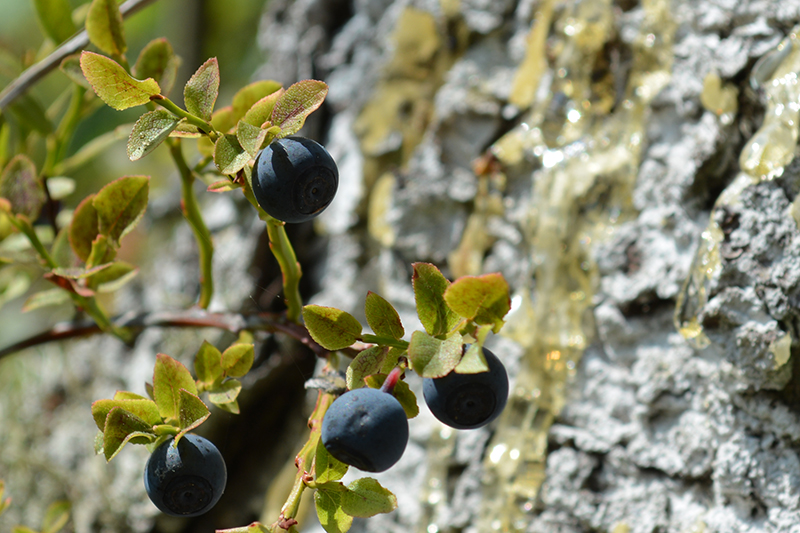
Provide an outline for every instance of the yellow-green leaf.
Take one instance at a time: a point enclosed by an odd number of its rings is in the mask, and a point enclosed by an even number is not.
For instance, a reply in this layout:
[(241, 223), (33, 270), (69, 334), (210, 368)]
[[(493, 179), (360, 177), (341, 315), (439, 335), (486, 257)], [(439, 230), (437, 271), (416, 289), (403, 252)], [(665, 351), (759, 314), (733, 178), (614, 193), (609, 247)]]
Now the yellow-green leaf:
[(122, 56), (127, 49), (124, 33), (123, 20), (116, 0), (93, 0), (88, 12), (85, 25), (90, 42), (106, 54), (111, 55)]
[(378, 481), (372, 478), (366, 477), (354, 481), (348, 485), (348, 491), (343, 494), (341, 502), (342, 510), (351, 516), (366, 518), (382, 513), (387, 513), (392, 511), (397, 508), (397, 500), (393, 493), (380, 485)]
[(408, 350), (408, 356), (413, 370), (422, 377), (433, 378), (441, 377), (451, 372), (461, 360), (462, 352), (462, 336), (457, 333), (444, 340), (432, 336), (422, 331), (415, 331), (412, 335)]
[(465, 276), (457, 280), (447, 288), (443, 297), (449, 308), (462, 317), (480, 324), (493, 326), (495, 333), (503, 326), (503, 317), (510, 311), (510, 296), (508, 284), (500, 273), (492, 273), (479, 276)]
[(151, 152), (167, 138), (170, 134), (178, 125), (182, 119), (164, 110), (154, 110), (143, 114), (135, 124), (131, 132), (127, 146), (127, 155), (131, 161), (135, 161), (143, 157)]
[(365, 303), (365, 311), (367, 322), (370, 327), (376, 335), (383, 336), (387, 336), (396, 339), (402, 338), (404, 334), (404, 329), (399, 315), (395, 309), (387, 300), (375, 293), (368, 291)]
[[(268, 80), (260, 80), (249, 84), (239, 90), (233, 97), (231, 109), (232, 120), (232, 125), (241, 120), (252, 106), (262, 99), (280, 90), (282, 86), (279, 82)], [(253, 124), (259, 126), (262, 124)]]
[(362, 327), (358, 320), (347, 312), (334, 308), (315, 305), (306, 305), (303, 309), (303, 316), (307, 329), (314, 340), (322, 346), (329, 350), (339, 350), (350, 346), (357, 341), (362, 331)]
[(84, 51), (81, 55), (80, 61), (82, 72), (96, 93), (103, 101), (114, 109), (121, 110), (149, 103), (152, 97), (159, 95), (161, 90), (159, 85), (154, 79), (138, 80), (130, 76), (123, 67), (110, 58), (92, 52)]
[(141, 79), (152, 78), (160, 85), (163, 95), (168, 95), (174, 85), (177, 75), (178, 68), (181, 62), (179, 57), (175, 54), (173, 48), (167, 39), (163, 38), (158, 38), (149, 42), (141, 51), (133, 68), (134, 75)]
[(460, 319), (447, 305), (444, 299), (444, 294), (450, 283), (441, 273), (436, 266), (426, 263), (414, 263), (412, 280), (418, 316), (425, 330), (431, 335), (444, 335), (457, 325)]
[(180, 390), (183, 389), (192, 394), (197, 395), (196, 384), (189, 371), (182, 363), (165, 354), (157, 354), (157, 359), (154, 370), (153, 385), (153, 395), (160, 414), (166, 420), (178, 420), (180, 415)]
[(5, 168), (0, 176), (0, 196), (10, 201), (13, 214), (22, 214), (32, 221), (36, 220), (47, 199), (43, 184), (38, 175), (34, 164), (25, 154), (19, 154), (12, 159)]
[(236, 135), (228, 134), (224, 134), (219, 137), (216, 142), (214, 152), (214, 160), (216, 165), (222, 174), (229, 175), (234, 175), (245, 166), (251, 157), (249, 153), (242, 147), (238, 140)]
[(92, 203), (97, 212), (99, 234), (108, 237), (110, 246), (118, 248), (120, 239), (132, 230), (143, 216), (147, 206), (149, 190), (149, 176), (126, 176), (113, 181), (105, 186), (95, 195)]

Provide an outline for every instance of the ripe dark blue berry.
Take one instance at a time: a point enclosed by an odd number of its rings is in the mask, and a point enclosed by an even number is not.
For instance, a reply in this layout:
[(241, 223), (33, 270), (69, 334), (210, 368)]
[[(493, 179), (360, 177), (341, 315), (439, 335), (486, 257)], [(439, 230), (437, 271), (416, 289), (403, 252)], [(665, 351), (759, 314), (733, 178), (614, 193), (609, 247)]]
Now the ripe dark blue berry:
[(487, 372), (472, 374), (460, 374), (452, 372), (443, 377), (435, 379), (427, 378), (423, 379), (423, 392), (426, 403), (435, 417), (445, 424), (457, 429), (474, 429), (485, 425), (499, 416), (507, 402), (509, 388), (507, 372), (497, 357), (485, 347), (483, 352), (489, 368)]
[(259, 204), (270, 216), (286, 222), (297, 223), (309, 220), (321, 213), (332, 202), (338, 187), (338, 169), (333, 159), (324, 147), (311, 139), (300, 137), (288, 137), (272, 142), (256, 156), (252, 177), (252, 186), (255, 197)]
[(225, 489), (227, 475), (225, 463), (219, 451), (208, 439), (188, 433), (179, 440), (177, 446), (173, 446), (174, 437), (157, 447), (148, 460), (144, 475), (145, 489), (152, 502), (164, 513), (174, 516), (192, 517), (203, 514), (211, 509), (218, 501)]
[(378, 389), (360, 388), (347, 392), (335, 400), (326, 413), (323, 422), (321, 433), (322, 443), (330, 454), (340, 461), (365, 471), (376, 472), (385, 471), (396, 463), (401, 457), (407, 445), (409, 432), (406, 414), (399, 402), (392, 394)]

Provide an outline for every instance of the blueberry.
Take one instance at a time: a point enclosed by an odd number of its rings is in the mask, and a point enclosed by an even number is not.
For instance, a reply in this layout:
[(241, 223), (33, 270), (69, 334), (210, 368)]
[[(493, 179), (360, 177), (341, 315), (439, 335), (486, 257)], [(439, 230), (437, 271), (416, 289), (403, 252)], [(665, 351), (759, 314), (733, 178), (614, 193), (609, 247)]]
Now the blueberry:
[(297, 223), (309, 220), (321, 213), (332, 202), (338, 187), (338, 169), (333, 159), (324, 147), (311, 139), (300, 137), (287, 137), (272, 142), (256, 156), (252, 178), (252, 186), (255, 197), (259, 204), (270, 216), (286, 222)]
[(452, 372), (443, 377), (435, 379), (427, 378), (423, 379), (423, 392), (426, 403), (435, 417), (445, 424), (457, 429), (473, 429), (486, 425), (500, 415), (507, 401), (509, 388), (507, 372), (498, 358), (489, 350), (484, 347), (483, 352), (489, 368), (487, 372), (472, 374), (460, 374)]
[(192, 434), (186, 434), (178, 442), (177, 446), (173, 446), (174, 437), (157, 447), (150, 457), (145, 468), (144, 481), (146, 491), (152, 502), (164, 513), (174, 516), (192, 517), (206, 513), (217, 503), (225, 488), (227, 476), (225, 463), (219, 451), (208, 439)]
[(401, 457), (406, 447), (409, 435), (409, 430), (406, 414), (397, 399), (390, 393), (377, 389), (361, 388), (346, 392), (332, 403), (324, 417), (321, 432), (322, 443), (330, 454), (340, 461), (365, 471), (382, 472), (394, 465)]

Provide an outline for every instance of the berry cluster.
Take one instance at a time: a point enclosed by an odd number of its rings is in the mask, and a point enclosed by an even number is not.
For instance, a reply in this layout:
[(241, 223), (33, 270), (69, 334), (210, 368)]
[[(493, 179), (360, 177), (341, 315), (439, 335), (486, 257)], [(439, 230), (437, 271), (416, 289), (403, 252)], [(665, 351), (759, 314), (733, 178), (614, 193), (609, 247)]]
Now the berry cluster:
[[(398, 462), (406, 447), (409, 435), (408, 424), (404, 410), (398, 401), (391, 393), (399, 373), (393, 371), (380, 389), (362, 388), (350, 390), (335, 400), (324, 417), (321, 435), (323, 445), (331, 455), (342, 462), (366, 471), (379, 472), (386, 470)], [(434, 416), (445, 424), (457, 429), (476, 429), (489, 423), (499, 416), (507, 401), (509, 388), (507, 372), (498, 358), (485, 347), (483, 351), (489, 370), (485, 372), (473, 374), (461, 374), (452, 372), (438, 379), (425, 378), (423, 388), (425, 401)]]

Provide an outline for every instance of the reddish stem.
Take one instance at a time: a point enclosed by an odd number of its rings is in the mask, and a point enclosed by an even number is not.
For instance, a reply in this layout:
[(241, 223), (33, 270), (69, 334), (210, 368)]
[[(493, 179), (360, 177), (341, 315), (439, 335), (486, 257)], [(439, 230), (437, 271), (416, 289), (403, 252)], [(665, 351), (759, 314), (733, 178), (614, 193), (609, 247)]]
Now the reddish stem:
[(403, 369), (400, 367), (395, 367), (389, 374), (386, 379), (382, 385), (380, 390), (383, 392), (392, 393), (395, 386), (403, 373)]

